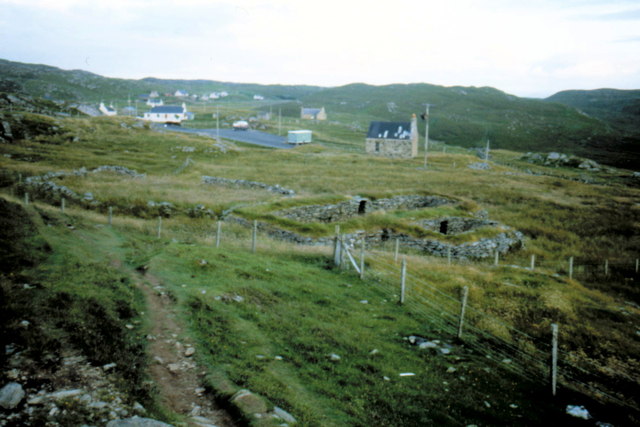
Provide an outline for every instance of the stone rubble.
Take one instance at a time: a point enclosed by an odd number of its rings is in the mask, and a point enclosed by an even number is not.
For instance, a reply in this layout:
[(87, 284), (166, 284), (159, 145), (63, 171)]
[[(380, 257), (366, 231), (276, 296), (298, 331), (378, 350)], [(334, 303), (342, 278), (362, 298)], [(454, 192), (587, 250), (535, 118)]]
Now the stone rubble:
[(295, 191), (281, 187), (279, 184), (271, 185), (259, 182), (244, 180), (231, 179), (219, 177), (207, 176), (202, 176), (202, 180), (203, 184), (216, 185), (236, 186), (250, 188), (262, 189), (270, 192), (287, 196), (295, 196)]
[(556, 152), (544, 153), (537, 153), (529, 152), (521, 157), (521, 159), (530, 163), (539, 164), (547, 166), (562, 167), (572, 167), (594, 172), (602, 169), (601, 165), (591, 159), (587, 159)]
[(62, 357), (58, 365), (54, 369), (41, 367), (25, 355), (18, 346), (9, 345), (4, 349), (7, 360), (4, 376), (14, 378), (11, 382), (0, 385), (0, 425), (46, 425), (52, 427), (66, 427), (73, 419), (73, 425), (137, 425), (135, 424), (106, 424), (113, 420), (130, 417), (135, 414), (143, 415), (147, 412), (139, 402), (130, 402), (116, 386), (117, 377), (109, 363), (101, 367), (93, 366), (82, 356), (67, 354)]

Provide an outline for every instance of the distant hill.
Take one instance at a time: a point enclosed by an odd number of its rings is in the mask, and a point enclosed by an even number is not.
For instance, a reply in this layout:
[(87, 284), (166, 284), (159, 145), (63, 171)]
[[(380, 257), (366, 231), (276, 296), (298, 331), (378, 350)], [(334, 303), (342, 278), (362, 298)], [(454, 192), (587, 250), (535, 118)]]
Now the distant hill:
[(600, 119), (625, 132), (636, 135), (640, 134), (640, 90), (597, 89), (599, 90), (570, 90), (557, 93), (546, 99), (545, 101), (556, 102), (576, 108), (590, 116)]
[[(636, 134), (626, 133), (604, 120), (584, 114), (572, 107), (539, 99), (520, 98), (489, 87), (444, 87), (426, 84), (398, 84), (382, 86), (374, 86), (363, 84), (354, 84), (346, 86), (321, 90), (304, 98), (305, 105), (325, 106), (330, 117), (338, 113), (357, 113), (361, 120), (407, 120), (411, 114), (424, 112), (426, 102), (433, 105), (430, 109), (430, 138), (465, 147), (482, 147), (489, 138), (492, 148), (505, 148), (521, 151), (559, 151), (592, 158), (600, 162), (633, 168), (640, 163), (640, 137)], [(419, 124), (420, 132), (424, 133), (424, 122)]]
[[(371, 120), (408, 120), (411, 115), (424, 112), (426, 103), (432, 104), (430, 118), (430, 138), (465, 147), (483, 147), (488, 139), (492, 147), (524, 151), (558, 151), (591, 158), (599, 162), (623, 167), (636, 168), (640, 161), (640, 127), (637, 117), (640, 112), (639, 91), (564, 91), (545, 100), (520, 98), (489, 87), (445, 87), (426, 84), (399, 84), (375, 86), (360, 83), (330, 88), (301, 85), (265, 85), (204, 80), (165, 80), (151, 77), (139, 80), (108, 78), (80, 70), (69, 71), (50, 66), (19, 63), (0, 59), (0, 92), (47, 99), (61, 103), (122, 101), (155, 91), (162, 93), (173, 93), (179, 89), (199, 95), (225, 90), (230, 94), (229, 100), (249, 101), (256, 93), (271, 101), (278, 101), (282, 114), (297, 117), (301, 107), (325, 107), (330, 120), (357, 126), (364, 131)], [(424, 135), (424, 122), (420, 122), (419, 129)]]
[(63, 70), (52, 66), (14, 62), (0, 59), (0, 92), (16, 93), (58, 101), (77, 102), (98, 102), (102, 101), (134, 99), (139, 95), (156, 91), (162, 94), (183, 90), (191, 94), (201, 95), (224, 90), (241, 99), (251, 99), (255, 93), (274, 99), (293, 100), (322, 89), (314, 86), (265, 85), (223, 82), (208, 80), (165, 80), (152, 77), (138, 80), (109, 78), (81, 70)]

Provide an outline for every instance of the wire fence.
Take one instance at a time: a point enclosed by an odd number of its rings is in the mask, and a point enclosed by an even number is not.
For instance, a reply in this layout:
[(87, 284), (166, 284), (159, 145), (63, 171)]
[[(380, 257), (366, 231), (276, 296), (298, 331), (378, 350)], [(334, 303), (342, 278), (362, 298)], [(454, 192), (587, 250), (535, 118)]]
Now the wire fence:
[[(391, 299), (403, 297), (402, 304), (406, 309), (428, 320), (432, 329), (455, 340), (469, 350), (490, 360), (502, 368), (530, 381), (539, 381), (543, 378), (550, 379), (550, 363), (552, 351), (551, 336), (539, 337), (517, 328), (508, 322), (478, 307), (472, 299), (466, 308), (463, 327), (460, 295), (437, 286), (424, 279), (424, 271), (410, 264), (400, 269), (398, 245), (394, 253), (387, 246), (371, 248), (364, 253), (368, 267), (364, 279), (381, 287)], [(636, 411), (640, 410), (638, 399), (638, 380), (619, 370), (613, 369), (574, 351), (558, 348), (558, 383), (567, 388), (579, 391), (599, 400), (611, 402)], [(499, 259), (474, 261), (470, 260), (458, 261), (445, 258), (419, 256), (421, 268), (432, 263), (455, 264), (459, 267), (498, 266), (536, 271), (542, 274), (577, 278), (611, 279), (629, 277), (638, 274), (638, 259), (631, 262), (588, 262), (575, 257), (563, 262), (531, 260), (529, 266), (501, 265)], [(218, 221), (205, 234), (209, 236), (210, 243), (216, 247), (231, 245), (245, 248), (254, 252), (268, 241), (264, 237), (265, 231), (260, 229), (257, 221), (231, 225)], [(172, 220), (159, 217), (155, 220), (145, 222), (144, 230), (159, 239), (192, 235), (193, 230), (172, 224)], [(353, 246), (340, 240), (344, 251), (336, 258), (335, 245), (333, 259), (342, 265), (350, 265), (357, 270), (364, 267), (364, 261), (358, 266), (357, 249)], [(106, 223), (111, 226), (114, 222), (113, 211), (109, 209)], [(30, 201), (27, 194), (23, 202), (28, 205)], [(64, 214), (65, 207), (63, 202), (60, 207)], [(402, 290), (399, 285), (402, 281), (405, 285)]]
[[(390, 288), (390, 292), (399, 299), (398, 293), (403, 292), (402, 304), (409, 310), (429, 320), (431, 327), (450, 337), (461, 337), (461, 345), (492, 360), (504, 369), (532, 381), (551, 381), (551, 357), (552, 353), (551, 334), (545, 340), (517, 328), (502, 319), (483, 310), (471, 302), (466, 308), (463, 332), (461, 324), (461, 298), (457, 295), (446, 292), (423, 278), (420, 269), (407, 264), (404, 275), (398, 261), (398, 254), (382, 250), (369, 250), (366, 254), (369, 268), (364, 279)], [(626, 394), (630, 390), (638, 391), (638, 380), (623, 372), (604, 366), (597, 361), (571, 351), (558, 349), (558, 383), (569, 389), (579, 391), (599, 400), (611, 402), (638, 411), (639, 407), (636, 394)], [(584, 275), (626, 275), (637, 270), (635, 263), (582, 263)], [(549, 274), (551, 263), (543, 267), (530, 265), (529, 270), (537, 269), (544, 274)], [(401, 283), (405, 284), (404, 290), (400, 288)], [(496, 328), (500, 333), (492, 332)], [(488, 328), (482, 325), (494, 326)]]

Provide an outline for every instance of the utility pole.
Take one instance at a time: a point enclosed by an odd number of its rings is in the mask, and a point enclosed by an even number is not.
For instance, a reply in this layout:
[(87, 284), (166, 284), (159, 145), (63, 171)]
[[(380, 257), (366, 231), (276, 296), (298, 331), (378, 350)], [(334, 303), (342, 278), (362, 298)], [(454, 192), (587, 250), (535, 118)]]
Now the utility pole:
[(486, 142), (485, 154), (484, 158), (485, 162), (488, 162), (489, 160), (489, 158), (490, 142), (488, 138)]
[(424, 154), (424, 168), (426, 171), (427, 167), (428, 153), (429, 129), (429, 109), (431, 105), (432, 104), (426, 104), (426, 111), (424, 115), (423, 114), (423, 118), (425, 121), (425, 133)]
[(216, 105), (216, 138), (218, 143), (220, 142), (219, 125), (219, 105)]
[(278, 134), (280, 137), (281, 133), (281, 108), (279, 108), (279, 112), (278, 125)]

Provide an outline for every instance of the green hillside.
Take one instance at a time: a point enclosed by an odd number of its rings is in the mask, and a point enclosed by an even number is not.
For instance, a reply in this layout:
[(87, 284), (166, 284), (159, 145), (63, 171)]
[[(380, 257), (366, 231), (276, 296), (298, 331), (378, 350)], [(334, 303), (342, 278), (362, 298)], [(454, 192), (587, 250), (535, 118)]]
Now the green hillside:
[[(534, 99), (519, 98), (492, 88), (460, 87), (443, 87), (424, 84), (373, 86), (362, 84), (355, 84), (342, 87), (323, 90), (304, 99), (305, 105), (325, 106), (331, 117), (341, 118), (343, 114), (360, 123), (366, 130), (367, 120), (408, 120), (411, 114), (424, 112), (426, 103), (433, 104), (430, 110), (430, 138), (454, 145), (469, 147), (483, 147), (488, 138), (492, 147), (523, 151), (558, 151), (589, 157), (601, 162), (632, 167), (640, 160), (640, 150), (635, 139), (630, 139), (600, 120), (589, 117), (565, 106)], [(424, 132), (422, 125), (419, 131)]]
[(230, 93), (231, 99), (251, 99), (255, 93), (276, 99), (294, 99), (321, 89), (313, 86), (296, 86), (264, 85), (220, 82), (207, 80), (167, 80), (152, 78), (136, 80), (109, 78), (80, 70), (65, 70), (45, 65), (19, 63), (0, 59), (0, 92), (11, 92), (58, 101), (75, 102), (110, 102), (117, 101), (124, 102), (128, 99), (134, 99), (141, 95), (148, 95), (152, 90), (163, 94), (168, 93), (173, 94), (177, 89), (193, 94), (201, 95), (224, 90)]
[[(206, 111), (210, 116), (214, 104), (223, 106), (236, 102), (247, 102), (244, 106), (274, 112), (276, 107), (288, 118), (299, 117), (300, 107), (325, 107), (331, 120), (365, 133), (371, 120), (409, 120), (412, 114), (422, 114), (426, 103), (432, 104), (430, 120), (430, 138), (451, 145), (466, 147), (484, 147), (488, 139), (492, 147), (522, 151), (563, 152), (593, 159), (601, 163), (632, 168), (640, 163), (640, 139), (637, 127), (637, 91), (597, 92), (599, 101), (585, 105), (580, 94), (565, 92), (544, 100), (521, 98), (487, 87), (445, 87), (426, 84), (397, 84), (382, 86), (355, 84), (332, 88), (298, 85), (266, 85), (198, 80), (168, 80), (153, 78), (134, 80), (107, 78), (79, 70), (67, 71), (53, 67), (0, 60), (0, 91), (64, 102), (86, 103), (111, 102), (120, 107), (142, 95), (157, 91), (170, 103), (186, 101), (165, 95), (180, 89), (198, 96), (226, 90), (230, 95), (222, 101), (201, 101), (185, 100), (198, 112)], [(253, 101), (254, 94), (265, 97), (265, 101)], [(421, 125), (419, 129), (423, 135), (425, 127)], [(586, 114), (577, 111), (575, 107), (582, 109)]]
[[(150, 416), (180, 425), (193, 424), (191, 410), (173, 409), (153, 370), (168, 365), (166, 356), (154, 353), (154, 315), (149, 294), (161, 295), (174, 312), (164, 320), (184, 325), (174, 339), (193, 345), (196, 380), (184, 386), (191, 394), (196, 387), (231, 410), (245, 424), (256, 426), (283, 425), (273, 415), (276, 407), (286, 410), (301, 426), (508, 425), (634, 425), (640, 421), (639, 325), (640, 319), (637, 261), (640, 248), (640, 192), (637, 178), (628, 170), (606, 168), (591, 171), (526, 163), (516, 151), (494, 150), (487, 170), (470, 168), (479, 160), (462, 148), (433, 152), (426, 171), (420, 158), (403, 160), (374, 157), (341, 147), (361, 146), (363, 135), (350, 127), (359, 116), (350, 110), (335, 111), (337, 123), (316, 124), (319, 131), (313, 144), (286, 150), (263, 149), (190, 134), (159, 132), (129, 117), (52, 117), (16, 110), (4, 113), (2, 121), (20, 131), (0, 146), (1, 273), (0, 289), (0, 348), (14, 349), (0, 356), (0, 383), (22, 382), (27, 394), (21, 407), (0, 411), (0, 421), (13, 420), (14, 424), (104, 425), (111, 415), (87, 405), (89, 390), (61, 401), (57, 412), (33, 399), (52, 391), (55, 373), (64, 367), (69, 354), (80, 354), (97, 367), (111, 366), (109, 376), (129, 412), (140, 402)], [(283, 210), (336, 204), (365, 197), (371, 202), (410, 196), (433, 196), (450, 201), (439, 207), (381, 209), (331, 221), (293, 219), (282, 215)], [(432, 245), (480, 245), (485, 239), (516, 230), (523, 234), (524, 245), (489, 251), (483, 258), (437, 255), (403, 243), (396, 258), (392, 235), (432, 240)], [(485, 219), (499, 222), (456, 234), (426, 229), (419, 223), (446, 218)], [(558, 394), (552, 398), (548, 374), (552, 323), (560, 327)], [(355, 241), (353, 265), (347, 255), (341, 268), (335, 264), (332, 241), (337, 225)], [(254, 185), (205, 183), (204, 175), (282, 186), (295, 192), (291, 197)], [(380, 236), (366, 243), (363, 279), (351, 267), (360, 261), (358, 236)], [(585, 405), (594, 418), (587, 423), (566, 414), (567, 405)], [(64, 390), (86, 389), (77, 372), (65, 379)], [(469, 294), (464, 327), (460, 328), (461, 298), (465, 288)], [(371, 102), (361, 117), (374, 117), (385, 112)], [(406, 260), (405, 293), (401, 289), (401, 259)], [(493, 89), (476, 89), (498, 100), (502, 95)], [(251, 114), (256, 110), (235, 108), (234, 114)], [(166, 374), (178, 378), (181, 367)], [(299, 235), (299, 244), (284, 238)], [(363, 86), (346, 87), (358, 94)], [(114, 399), (103, 395), (105, 406)]]
[(636, 135), (640, 134), (640, 90), (597, 89), (599, 90), (572, 90), (562, 91), (546, 99), (546, 101), (555, 102), (574, 107), (591, 116), (599, 119), (613, 126), (630, 135)]

